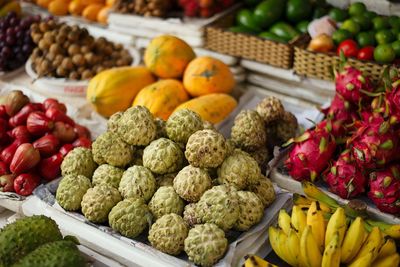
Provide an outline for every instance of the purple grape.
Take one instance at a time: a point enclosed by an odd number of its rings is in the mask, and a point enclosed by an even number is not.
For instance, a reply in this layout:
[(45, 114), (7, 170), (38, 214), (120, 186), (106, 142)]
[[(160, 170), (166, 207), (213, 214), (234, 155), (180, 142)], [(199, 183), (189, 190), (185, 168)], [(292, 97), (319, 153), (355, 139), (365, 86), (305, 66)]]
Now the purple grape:
[(12, 36), (7, 36), (6, 41), (7, 44), (10, 45), (14, 45), (16, 43), (16, 39)]
[(0, 33), (0, 41), (3, 41), (4, 42), (6, 38), (6, 34), (2, 33)]
[(36, 15), (32, 17), (34, 22), (40, 22), (41, 20), (41, 16), (40, 15)]
[(15, 12), (13, 11), (12, 11), (8, 13), (5, 18), (7, 19), (5, 20), (11, 20), (9, 19), (16, 18), (17, 17)]

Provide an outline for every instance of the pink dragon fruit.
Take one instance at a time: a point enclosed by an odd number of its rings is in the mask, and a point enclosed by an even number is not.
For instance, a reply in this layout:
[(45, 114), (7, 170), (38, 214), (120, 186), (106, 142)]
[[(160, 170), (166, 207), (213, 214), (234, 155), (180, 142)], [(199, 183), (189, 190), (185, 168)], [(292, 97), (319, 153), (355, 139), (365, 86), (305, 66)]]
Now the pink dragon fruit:
[(359, 167), (369, 169), (375, 169), (381, 167), (395, 159), (395, 157), (398, 147), (398, 137), (396, 133), (389, 123), (382, 118), (375, 117), (369, 121), (359, 122), (360, 126), (356, 132), (348, 141), (348, 146), (351, 148), (352, 154), (356, 161)]
[(361, 71), (353, 67), (346, 65), (342, 71), (336, 74), (336, 79), (335, 83), (336, 87), (336, 92), (340, 95), (346, 100), (352, 103), (357, 104), (366, 96), (363, 92), (364, 91), (368, 92), (372, 92), (373, 88), (369, 78), (364, 76)]
[(338, 121), (346, 123), (350, 123), (357, 119), (358, 119), (357, 113), (355, 112), (354, 108), (350, 102), (345, 100), (344, 100), (342, 96), (338, 94), (336, 94), (332, 101), (330, 107), (322, 111), (326, 116), (328, 118), (335, 121)]
[(288, 159), (285, 161), (285, 165), (288, 170), (290, 175), (296, 180), (302, 181), (303, 180), (309, 180), (314, 181), (322, 172), (327, 166), (336, 148), (336, 144), (333, 136), (327, 131), (323, 129), (316, 128), (316, 129), (307, 131), (302, 135), (290, 141), (295, 143), (293, 149), (290, 151)]
[(370, 173), (370, 178), (369, 182), (370, 190), (368, 196), (375, 204), (381, 211), (393, 214), (400, 214), (400, 165), (393, 165), (384, 170), (377, 171)]
[(400, 121), (400, 86), (394, 86), (391, 91), (386, 93), (386, 103), (388, 107), (391, 118), (391, 122), (394, 123), (399, 123)]
[(341, 137), (345, 136), (346, 132), (346, 128), (343, 123), (342, 121), (335, 121), (330, 119), (326, 119), (322, 121), (319, 123), (315, 125), (316, 129), (323, 130), (324, 130), (330, 133), (337, 139)]
[(359, 195), (364, 192), (367, 184), (367, 181), (364, 174), (360, 168), (359, 169), (349, 150), (344, 150), (337, 160), (330, 169), (328, 173), (325, 177), (325, 180), (329, 186), (331, 191), (336, 194), (345, 199), (352, 198)]

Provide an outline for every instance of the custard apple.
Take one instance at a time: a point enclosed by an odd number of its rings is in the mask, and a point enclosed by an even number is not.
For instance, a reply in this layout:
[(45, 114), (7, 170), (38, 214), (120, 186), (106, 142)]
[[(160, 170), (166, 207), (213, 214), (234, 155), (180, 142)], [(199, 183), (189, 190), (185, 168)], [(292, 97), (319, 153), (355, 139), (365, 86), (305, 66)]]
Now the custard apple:
[(122, 178), (119, 185), (119, 190), (123, 198), (142, 197), (146, 202), (150, 200), (154, 193), (156, 189), (156, 181), (151, 171), (145, 167), (141, 166), (132, 166), (126, 170), (123, 174)]
[(257, 150), (248, 152), (251, 157), (258, 163), (258, 165), (262, 171), (266, 170), (267, 165), (270, 159), (270, 155), (269, 150), (265, 147), (258, 149)]
[(265, 209), (267, 207), (275, 200), (276, 196), (275, 191), (272, 183), (269, 179), (262, 175), (261, 178), (257, 184), (250, 185), (247, 189), (248, 190), (253, 192), (259, 197), (262, 202), (264, 206)]
[(197, 224), (200, 224), (201, 222), (197, 215), (196, 210), (196, 203), (190, 203), (184, 207), (183, 218), (187, 224), (191, 227), (192, 227)]
[(107, 122), (107, 130), (114, 133), (117, 133), (118, 129), (118, 122), (122, 116), (123, 114), (123, 112), (116, 112), (111, 116)]
[(182, 168), (183, 163), (184, 155), (182, 151), (177, 144), (170, 140), (165, 138), (160, 138), (150, 143), (150, 145), (145, 148), (143, 154), (143, 165), (151, 170), (153, 173), (160, 174), (172, 173), (178, 171)]
[(130, 163), (133, 159), (133, 154), (134, 152), (133, 147), (124, 142), (117, 134), (110, 132), (105, 132), (98, 137), (92, 144), (93, 158), (99, 165), (107, 163), (108, 164), (117, 167), (124, 167)]
[(68, 211), (76, 211), (81, 208), (81, 204), (82, 198), (89, 188), (91, 188), (91, 184), (90, 180), (86, 177), (82, 175), (66, 175), (61, 180), (57, 189), (56, 195), (56, 199), (59, 205)]
[(173, 186), (173, 181), (177, 174), (178, 173), (169, 173), (171, 174), (166, 174), (156, 177), (156, 180), (157, 188), (159, 188), (163, 186)]
[(223, 162), (225, 158), (227, 153), (227, 149), (225, 139), (221, 134), (215, 131), (211, 130), (202, 130), (196, 132), (190, 137), (186, 146), (185, 156), (191, 165), (195, 167), (204, 168), (214, 168), (219, 166)]
[(231, 138), (234, 143), (236, 147), (249, 151), (255, 150), (262, 147), (266, 147), (267, 139), (264, 122), (260, 115), (256, 111), (252, 110), (242, 110), (236, 117), (233, 124), (231, 131)]
[(62, 176), (70, 175), (81, 175), (85, 176), (90, 179), (97, 166), (96, 162), (94, 162), (92, 152), (90, 149), (82, 147), (77, 147), (68, 153), (61, 164), (61, 168)]
[(279, 138), (280, 142), (285, 142), (294, 137), (297, 135), (298, 124), (297, 119), (292, 113), (288, 112), (284, 112), (282, 119), (278, 120), (275, 124), (275, 133), (278, 138)]
[(237, 231), (246, 231), (250, 229), (254, 225), (258, 223), (263, 218), (264, 212), (264, 207), (262, 202), (258, 196), (254, 193), (249, 191), (238, 191), (237, 193), (239, 201), (240, 214), (238, 219), (234, 227)]
[(126, 110), (121, 117), (118, 122), (118, 133), (125, 142), (131, 145), (138, 146), (145, 146), (155, 139), (156, 135), (156, 125), (153, 116), (147, 108), (143, 106), (135, 106)]
[(94, 223), (104, 223), (107, 221), (108, 215), (112, 208), (121, 200), (121, 196), (117, 189), (107, 184), (101, 184), (89, 189), (88, 189), (85, 195), (83, 196), (81, 204), (82, 210), (83, 215), (90, 221)]
[(120, 181), (124, 172), (124, 170), (107, 164), (101, 164), (95, 171), (93, 175), (92, 180), (93, 185), (98, 185), (103, 183), (108, 184), (118, 189)]
[(170, 139), (178, 143), (186, 144), (190, 136), (195, 132), (203, 129), (203, 122), (200, 116), (196, 113), (190, 110), (186, 109), (182, 109), (173, 113), (168, 119), (166, 123), (166, 131), (169, 138)]
[(117, 205), (113, 207), (108, 217), (111, 228), (117, 231), (123, 235), (130, 238), (134, 238), (141, 234), (151, 223), (152, 217), (151, 213), (148, 207), (142, 198), (128, 198), (120, 201)]
[(213, 130), (215, 131), (216, 129), (214, 125), (215, 124), (211, 124), (213, 123), (207, 121), (203, 121), (203, 129)]
[(176, 214), (173, 213), (164, 215), (158, 219), (151, 227), (149, 231), (148, 239), (153, 247), (165, 253), (173, 255), (179, 255), (183, 251), (184, 247), (184, 241), (188, 234), (188, 227), (182, 217)]
[(256, 161), (247, 153), (238, 149), (232, 154), (232, 155), (226, 158), (218, 170), (219, 178), (219, 184), (226, 184), (234, 186), (239, 190), (241, 190), (252, 184), (257, 183), (261, 177), (261, 171)]
[(217, 225), (210, 223), (195, 225), (194, 228), (190, 229), (187, 237), (184, 242), (184, 250), (188, 256), (191, 261), (197, 265), (206, 266), (204, 267), (212, 266), (220, 260), (224, 255), (227, 249), (228, 245), (228, 240), (226, 239), (224, 231), (220, 229)]
[(130, 164), (130, 166), (134, 166), (135, 165), (139, 166), (143, 166), (143, 156), (144, 148), (140, 147), (136, 147), (133, 157), (133, 161)]
[(212, 188), (206, 191), (202, 196), (196, 206), (196, 213), (203, 224), (204, 223), (213, 223), (225, 231), (226, 231), (232, 228), (238, 219), (240, 211), (239, 206), (239, 202), (236, 189), (233, 187), (226, 185), (220, 185)]
[(265, 98), (256, 106), (256, 110), (260, 115), (263, 119), (266, 124), (268, 124), (274, 121), (276, 121), (282, 118), (283, 116), (285, 111), (283, 106), (281, 102), (278, 98), (271, 96)]
[(211, 179), (207, 171), (204, 169), (197, 168), (190, 165), (185, 167), (178, 173), (173, 182), (173, 186), (178, 195), (185, 200), (189, 202), (197, 202), (206, 190), (210, 189), (212, 185)]
[(154, 123), (155, 121), (156, 127), (156, 135), (155, 139), (163, 138), (167, 138), (168, 137), (166, 131), (166, 123), (163, 119), (159, 118), (155, 118)]
[(166, 214), (173, 213), (180, 215), (182, 215), (184, 207), (184, 202), (174, 190), (173, 186), (161, 186), (155, 193), (148, 204), (149, 208), (156, 219)]

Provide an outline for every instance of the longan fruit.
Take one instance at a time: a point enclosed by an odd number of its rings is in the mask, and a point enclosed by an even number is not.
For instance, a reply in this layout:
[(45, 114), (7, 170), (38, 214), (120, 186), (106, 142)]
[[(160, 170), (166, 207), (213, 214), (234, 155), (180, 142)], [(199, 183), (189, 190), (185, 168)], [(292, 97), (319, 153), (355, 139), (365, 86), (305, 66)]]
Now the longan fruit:
[(67, 71), (61, 66), (59, 66), (56, 71), (57, 75), (61, 77), (66, 77), (67, 73)]
[(72, 42), (76, 42), (77, 41), (79, 37), (76, 33), (71, 31), (71, 32), (68, 33), (68, 40)]
[(73, 64), (80, 67), (85, 65), (85, 59), (83, 55), (81, 54), (77, 54), (73, 56), (72, 59)]
[(61, 52), (61, 48), (59, 44), (55, 43), (54, 43), (50, 45), (49, 51), (50, 53), (59, 54)]
[(63, 33), (59, 32), (56, 37), (56, 42), (61, 45), (66, 41), (67, 37), (67, 35)]
[(38, 44), (38, 47), (43, 51), (47, 51), (49, 49), (49, 45), (47, 43), (44, 39), (41, 39)]
[(62, 67), (67, 70), (72, 70), (74, 67), (73, 63), (71, 59), (72, 58), (67, 57), (65, 58), (64, 58), (61, 64)]
[(73, 44), (69, 46), (68, 49), (68, 54), (71, 56), (75, 56), (73, 55), (79, 54), (81, 49), (80, 49), (79, 45), (75, 44)]
[(80, 47), (80, 51), (82, 54), (89, 53), (91, 50), (88, 46), (84, 45)]
[(47, 32), (50, 28), (49, 25), (45, 22), (40, 22), (39, 27), (40, 31), (43, 33)]
[(93, 77), (93, 73), (89, 70), (87, 69), (83, 71), (81, 77), (82, 75), (82, 79), (84, 80), (89, 79)]
[(71, 73), (70, 71), (69, 78), (70, 79), (75, 80), (79, 80), (80, 76), (79, 75), (76, 71), (72, 71)]

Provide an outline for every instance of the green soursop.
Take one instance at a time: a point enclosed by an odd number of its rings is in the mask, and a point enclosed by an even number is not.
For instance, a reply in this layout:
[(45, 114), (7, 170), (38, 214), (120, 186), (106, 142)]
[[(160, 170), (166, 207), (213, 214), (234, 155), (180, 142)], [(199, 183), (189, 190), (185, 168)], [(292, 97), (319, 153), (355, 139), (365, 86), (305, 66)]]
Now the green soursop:
[(169, 173), (171, 174), (166, 174), (156, 177), (156, 182), (157, 188), (159, 188), (163, 186), (173, 186), (173, 181), (177, 174), (178, 173)]
[(182, 217), (176, 214), (172, 213), (171, 214), (167, 214), (159, 218), (151, 227), (149, 233), (148, 239), (153, 247), (165, 253), (173, 255), (179, 255), (183, 251), (184, 247), (184, 242), (188, 234), (188, 227)]
[(108, 184), (116, 188), (120, 187), (119, 186), (120, 181), (124, 172), (124, 169), (123, 169), (106, 164), (102, 164), (97, 168), (93, 174), (92, 180), (93, 186), (98, 185), (103, 183)]
[(178, 145), (174, 142), (168, 139), (164, 138), (160, 138), (152, 142), (144, 149), (143, 158), (143, 165), (149, 169), (154, 173), (158, 174), (162, 174), (171, 173), (179, 171), (182, 167), (183, 163), (184, 155), (182, 151)]
[(213, 168), (218, 167), (222, 163), (226, 156), (227, 152), (226, 142), (224, 137), (219, 133), (215, 131), (211, 130), (201, 130), (191, 135), (186, 146), (185, 156), (191, 165), (195, 167), (204, 168)]
[(190, 136), (195, 132), (203, 129), (203, 122), (200, 116), (196, 113), (190, 110), (186, 109), (182, 109), (173, 113), (168, 119), (166, 123), (166, 131), (169, 138), (170, 139), (178, 143), (186, 144)]
[(156, 125), (152, 114), (146, 107), (142, 106), (136, 106), (130, 108), (125, 111), (121, 117), (118, 122), (118, 133), (125, 142), (131, 145), (138, 146), (145, 146), (155, 139), (156, 135)]
[(89, 189), (83, 197), (81, 202), (82, 212), (85, 217), (90, 221), (94, 223), (104, 223), (107, 221), (108, 215), (112, 208), (121, 200), (121, 196), (117, 189), (107, 184), (101, 184)]
[(109, 223), (112, 228), (120, 233), (126, 237), (133, 238), (141, 234), (151, 223), (152, 218), (151, 213), (148, 207), (142, 198), (127, 198), (116, 205), (111, 211), (109, 215)]
[(81, 209), (81, 202), (84, 195), (87, 191), (92, 186), (90, 180), (86, 177), (82, 175), (68, 175), (64, 176), (60, 182), (56, 192), (56, 199), (59, 205), (63, 208), (68, 211), (77, 211)]
[(153, 195), (156, 189), (156, 181), (151, 171), (145, 167), (141, 166), (132, 166), (124, 172), (119, 186), (119, 190), (123, 198), (137, 198), (142, 197), (147, 203)]
[(239, 218), (236, 223), (234, 227), (236, 230), (243, 231), (247, 231), (248, 229), (262, 220), (264, 213), (264, 206), (262, 202), (258, 196), (254, 193), (249, 191), (238, 191), (237, 193), (239, 200), (240, 213)]
[(263, 119), (266, 124), (276, 121), (282, 118), (284, 114), (285, 111), (283, 106), (281, 102), (278, 98), (271, 96), (265, 98), (256, 106), (256, 110)]
[(197, 265), (206, 266), (204, 267), (212, 266), (220, 260), (224, 255), (228, 247), (228, 240), (226, 239), (224, 231), (220, 229), (217, 225), (210, 223), (199, 225), (195, 225), (194, 228), (190, 229), (187, 237), (184, 242), (184, 250), (189, 257), (189, 259)]
[(200, 199), (196, 206), (196, 213), (203, 224), (204, 223), (213, 223), (225, 231), (231, 229), (235, 224), (239, 217), (240, 211), (239, 206), (239, 202), (236, 189), (233, 187), (225, 185), (220, 185), (212, 188), (206, 191)]
[(210, 189), (212, 186), (212, 182), (207, 170), (194, 167), (189, 165), (185, 167), (178, 173), (173, 182), (174, 189), (180, 197), (189, 202), (197, 202), (206, 190)]
[(153, 196), (148, 204), (149, 208), (156, 219), (166, 214), (175, 213), (175, 214), (182, 215), (184, 207), (184, 202), (174, 190), (173, 186), (163, 186), (158, 189)]
[(231, 131), (231, 138), (235, 145), (235, 146), (248, 151), (257, 150), (258, 148), (265, 147), (267, 143), (267, 137), (264, 122), (260, 115), (256, 111), (252, 110), (242, 110), (236, 117), (233, 124)]
[(186, 223), (191, 227), (192, 227), (197, 224), (200, 224), (201, 222), (196, 212), (196, 203), (190, 203), (184, 207), (183, 218)]
[(261, 171), (259, 167), (257, 162), (247, 153), (237, 149), (232, 155), (226, 158), (220, 167), (218, 171), (219, 175), (218, 179), (220, 184), (226, 184), (234, 186), (239, 190), (241, 190), (252, 184), (257, 183), (261, 177)]
[(97, 167), (96, 163), (93, 159), (92, 151), (90, 149), (82, 147), (77, 147), (68, 153), (64, 159), (61, 165), (61, 171), (63, 176), (70, 175), (84, 175), (90, 179), (92, 176), (94, 171)]
[(156, 125), (156, 135), (155, 139), (163, 138), (167, 138), (168, 137), (166, 131), (166, 123), (163, 119), (159, 118), (155, 118), (154, 121)]
[(13, 267), (86, 267), (87, 265), (85, 259), (74, 242), (67, 240), (62, 240), (49, 243), (45, 244), (41, 246), (29, 254), (12, 266)]
[(92, 146), (93, 158), (99, 165), (107, 163), (108, 164), (117, 167), (125, 167), (126, 165), (130, 164), (133, 159), (134, 152), (133, 147), (124, 142), (116, 133), (109, 132), (105, 132), (98, 137), (93, 143)]
[(62, 240), (62, 236), (56, 222), (50, 218), (40, 215), (41, 216), (24, 217), (26, 218), (19, 219), (15, 222), (7, 225), (0, 231), (0, 266), (5, 267), (10, 266), (40, 246), (47, 243)]
[(114, 133), (117, 133), (118, 127), (118, 122), (122, 116), (123, 114), (123, 112), (116, 112), (111, 116), (107, 122), (107, 130)]
[(258, 183), (251, 185), (246, 189), (253, 192), (260, 198), (264, 206), (265, 209), (267, 207), (275, 200), (276, 196), (275, 191), (272, 183), (269, 179), (264, 176), (261, 176), (261, 178)]

